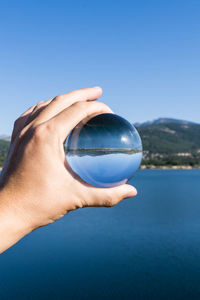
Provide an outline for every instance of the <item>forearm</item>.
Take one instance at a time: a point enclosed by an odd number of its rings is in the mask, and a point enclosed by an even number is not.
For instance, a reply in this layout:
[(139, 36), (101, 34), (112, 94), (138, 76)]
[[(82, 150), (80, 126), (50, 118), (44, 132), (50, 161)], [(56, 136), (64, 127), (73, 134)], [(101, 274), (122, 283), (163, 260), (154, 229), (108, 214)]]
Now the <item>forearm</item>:
[(19, 240), (32, 231), (32, 229), (28, 224), (27, 220), (26, 220), (24, 215), (21, 214), (17, 207), (14, 207), (12, 203), (13, 203), (12, 198), (15, 197), (8, 192), (4, 190), (1, 190), (0, 193), (0, 254), (19, 241)]

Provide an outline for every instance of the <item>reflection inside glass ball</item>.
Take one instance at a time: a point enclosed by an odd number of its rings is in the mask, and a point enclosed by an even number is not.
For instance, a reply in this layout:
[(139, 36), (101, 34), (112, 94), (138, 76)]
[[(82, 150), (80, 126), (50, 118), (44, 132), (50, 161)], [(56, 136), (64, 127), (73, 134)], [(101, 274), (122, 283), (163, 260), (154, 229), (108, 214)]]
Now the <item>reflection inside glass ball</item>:
[(65, 150), (67, 162), (73, 171), (86, 182), (94, 186), (101, 187), (113, 187), (127, 182), (134, 174), (139, 167), (142, 159), (142, 145), (140, 137), (137, 131), (133, 125), (123, 118), (114, 114), (107, 113), (98, 115), (85, 122), (84, 121), (80, 123), (73, 129), (65, 143)]

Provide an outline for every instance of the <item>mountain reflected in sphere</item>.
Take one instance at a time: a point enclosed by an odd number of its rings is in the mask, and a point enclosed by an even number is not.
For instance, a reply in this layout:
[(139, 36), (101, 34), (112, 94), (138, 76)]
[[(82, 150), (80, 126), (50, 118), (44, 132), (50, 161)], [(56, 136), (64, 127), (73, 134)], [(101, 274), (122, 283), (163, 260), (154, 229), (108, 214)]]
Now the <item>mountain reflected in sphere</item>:
[(114, 114), (107, 113), (98, 115), (92, 118), (84, 124), (84, 121), (78, 124), (72, 131), (65, 143), (66, 160), (73, 171), (78, 175), (86, 182), (94, 186), (101, 187), (113, 187), (127, 182), (134, 174), (141, 164), (142, 156), (142, 145), (140, 137), (133, 125), (123, 118)]

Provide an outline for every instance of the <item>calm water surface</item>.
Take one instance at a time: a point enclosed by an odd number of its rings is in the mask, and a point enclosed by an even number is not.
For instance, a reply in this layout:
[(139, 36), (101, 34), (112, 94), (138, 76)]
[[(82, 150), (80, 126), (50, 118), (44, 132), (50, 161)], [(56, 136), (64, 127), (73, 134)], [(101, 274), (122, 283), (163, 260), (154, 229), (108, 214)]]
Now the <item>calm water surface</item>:
[(146, 170), (138, 172), (131, 182), (138, 188), (138, 197), (127, 200), (112, 208), (87, 208), (71, 213), (56, 223), (36, 231), (24, 239), (0, 257), (0, 300), (19, 299), (105, 299), (140, 299), (144, 300), (157, 299), (163, 300), (168, 299), (200, 299), (200, 170), (181, 171), (177, 170)]

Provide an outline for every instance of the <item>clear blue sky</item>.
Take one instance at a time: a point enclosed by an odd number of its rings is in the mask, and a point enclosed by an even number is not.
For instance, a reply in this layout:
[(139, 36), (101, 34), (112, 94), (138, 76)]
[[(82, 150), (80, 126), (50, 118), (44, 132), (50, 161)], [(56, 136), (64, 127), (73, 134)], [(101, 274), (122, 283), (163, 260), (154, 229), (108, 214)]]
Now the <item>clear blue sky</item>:
[(165, 1), (157, 0), (119, 0), (113, 1), (105, 0), (97, 1), (93, 0), (55, 1), (36, 0), (32, 1), (0, 1), (0, 102), (1, 106), (0, 123), (0, 133), (10, 134), (14, 119), (28, 107), (39, 101), (73, 89), (96, 85), (103, 87), (104, 93), (101, 99), (110, 106), (117, 113), (133, 122), (150, 120), (160, 117), (171, 117), (185, 119), (200, 122), (200, 1), (186, 0), (169, 0)]

